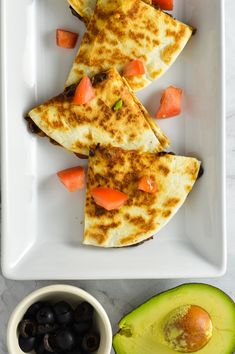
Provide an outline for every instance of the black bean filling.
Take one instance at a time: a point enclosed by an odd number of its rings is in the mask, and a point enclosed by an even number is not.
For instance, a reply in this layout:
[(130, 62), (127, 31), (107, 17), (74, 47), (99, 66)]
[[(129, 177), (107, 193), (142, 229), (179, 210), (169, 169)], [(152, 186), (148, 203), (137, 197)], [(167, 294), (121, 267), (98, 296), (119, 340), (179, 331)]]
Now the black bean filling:
[(75, 10), (72, 6), (69, 6), (70, 9), (72, 14), (80, 20), (83, 21), (83, 19)]
[(77, 84), (73, 84), (69, 86), (65, 88), (65, 89), (62, 95), (66, 98), (69, 98), (74, 96), (76, 90)]
[(104, 81), (108, 79), (108, 73), (106, 72), (101, 72), (103, 73), (99, 73), (92, 77), (91, 81), (92, 85), (96, 85), (103, 82)]
[(139, 246), (143, 244), (147, 241), (149, 241), (153, 239), (153, 236), (149, 238), (138, 243), (132, 245), (126, 246), (124, 247), (135, 247)]
[(175, 153), (173, 152), (160, 151), (162, 152), (158, 152), (157, 155), (160, 156), (171, 155), (175, 155)]
[(200, 165), (200, 168), (198, 174), (197, 180), (201, 178), (202, 177), (204, 173), (204, 169), (202, 165)]
[(27, 122), (28, 128), (31, 133), (36, 134), (42, 137), (46, 136), (46, 135), (33, 121), (29, 116), (26, 116), (25, 119)]

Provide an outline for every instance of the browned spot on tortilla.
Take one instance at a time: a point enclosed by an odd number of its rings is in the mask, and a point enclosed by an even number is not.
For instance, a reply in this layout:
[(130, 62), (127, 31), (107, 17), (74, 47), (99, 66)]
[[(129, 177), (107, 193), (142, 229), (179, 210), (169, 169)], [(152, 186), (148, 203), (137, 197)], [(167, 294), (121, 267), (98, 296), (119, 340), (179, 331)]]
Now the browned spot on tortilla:
[(151, 75), (152, 78), (155, 79), (159, 76), (161, 75), (162, 71), (162, 69), (158, 69), (160, 70), (154, 71), (152, 72)]
[(78, 149), (85, 147), (84, 146), (84, 144), (82, 142), (78, 141), (77, 141), (73, 143), (72, 146), (72, 150), (79, 148)]
[(185, 188), (186, 192), (190, 192), (192, 188), (192, 186), (190, 185), (189, 185), (185, 186)]
[(120, 225), (120, 222), (111, 222), (110, 224), (100, 225), (100, 224), (96, 226), (101, 230), (102, 230), (102, 231), (106, 238), (108, 236), (107, 234), (109, 229), (113, 229), (112, 230), (116, 228)]
[(90, 132), (86, 134), (85, 133), (85, 138), (88, 140), (92, 141), (93, 140), (91, 132)]
[(191, 175), (192, 182), (193, 180), (194, 182), (197, 178), (200, 167), (200, 166), (197, 161), (193, 161), (185, 170), (185, 173), (189, 175)]
[(175, 197), (173, 198), (169, 198), (164, 204), (165, 207), (173, 208), (179, 203), (180, 199), (181, 198), (177, 198)]
[(167, 210), (162, 212), (162, 216), (165, 218), (168, 218), (171, 214), (172, 213), (171, 210)]
[(169, 168), (163, 165), (159, 165), (158, 168), (161, 173), (163, 173), (164, 176), (167, 176), (170, 172)]
[(187, 26), (186, 26), (182, 24), (179, 31), (172, 31), (171, 29), (167, 29), (166, 32), (166, 36), (169, 37), (173, 37), (173, 43), (172, 43), (168, 45), (162, 50), (160, 54), (161, 58), (166, 64), (170, 64), (172, 60), (174, 55), (180, 48), (180, 44), (183, 38), (185, 37), (187, 29)]
[(90, 238), (94, 239), (97, 243), (98, 244), (100, 245), (104, 244), (107, 239), (107, 235), (106, 235), (99, 233), (90, 233), (88, 232), (85, 234), (85, 238)]

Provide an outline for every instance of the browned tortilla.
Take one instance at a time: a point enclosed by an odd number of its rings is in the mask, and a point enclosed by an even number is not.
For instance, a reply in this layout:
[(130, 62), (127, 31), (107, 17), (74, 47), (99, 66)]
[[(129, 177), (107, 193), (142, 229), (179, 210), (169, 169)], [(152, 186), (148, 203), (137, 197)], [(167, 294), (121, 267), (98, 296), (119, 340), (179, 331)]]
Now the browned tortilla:
[[(176, 156), (169, 154), (164, 154), (142, 153), (132, 150), (127, 151), (119, 148), (107, 148), (99, 147), (89, 159), (87, 182), (85, 214), (85, 227), (84, 244), (102, 247), (123, 247), (137, 244), (148, 239), (159, 231), (173, 216), (177, 212), (184, 202), (188, 194), (191, 190), (197, 178), (200, 166), (200, 162), (195, 158)], [(116, 189), (128, 195), (129, 197), (128, 201), (118, 209), (108, 211), (96, 204), (91, 195), (91, 189), (98, 187), (106, 187)], [(144, 176), (149, 176), (157, 185), (157, 192), (154, 194), (147, 193), (138, 189), (138, 180)]]

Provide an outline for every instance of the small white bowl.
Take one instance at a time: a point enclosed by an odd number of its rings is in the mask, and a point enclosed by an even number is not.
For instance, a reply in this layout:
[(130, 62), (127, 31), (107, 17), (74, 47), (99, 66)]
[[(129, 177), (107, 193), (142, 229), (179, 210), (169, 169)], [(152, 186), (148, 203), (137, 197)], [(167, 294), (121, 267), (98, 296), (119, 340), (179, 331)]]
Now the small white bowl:
[(86, 301), (92, 305), (94, 309), (94, 320), (95, 326), (100, 335), (100, 345), (98, 350), (95, 354), (110, 354), (112, 345), (112, 331), (109, 319), (102, 305), (91, 295), (82, 289), (68, 285), (53, 285), (44, 287), (33, 292), (24, 298), (17, 306), (9, 319), (7, 331), (7, 345), (9, 354), (25, 354), (20, 348), (18, 344), (18, 336), (17, 329), (18, 325), (29, 306), (38, 301), (50, 301), (55, 302), (58, 300), (65, 300), (73, 306), (83, 301)]

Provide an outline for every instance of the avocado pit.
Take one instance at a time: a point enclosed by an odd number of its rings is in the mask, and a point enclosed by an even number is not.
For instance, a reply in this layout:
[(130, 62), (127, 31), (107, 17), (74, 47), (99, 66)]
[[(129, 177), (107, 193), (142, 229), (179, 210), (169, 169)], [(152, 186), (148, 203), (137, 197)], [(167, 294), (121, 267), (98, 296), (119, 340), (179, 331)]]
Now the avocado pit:
[(207, 311), (198, 306), (194, 305), (182, 305), (171, 312), (167, 317), (163, 327), (164, 337), (166, 341), (170, 348), (176, 351), (184, 353), (188, 353), (195, 352), (199, 350), (205, 346), (209, 341), (212, 336), (213, 325), (210, 317)]

